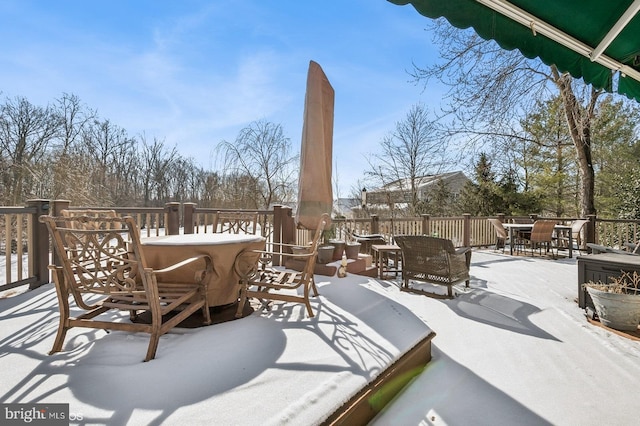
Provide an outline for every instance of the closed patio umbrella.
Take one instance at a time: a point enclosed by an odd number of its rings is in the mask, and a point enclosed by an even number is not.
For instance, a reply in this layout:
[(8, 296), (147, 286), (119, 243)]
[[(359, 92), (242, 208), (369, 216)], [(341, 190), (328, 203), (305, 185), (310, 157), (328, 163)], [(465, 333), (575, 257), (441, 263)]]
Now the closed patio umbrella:
[(297, 225), (309, 229), (315, 229), (323, 213), (331, 214), (333, 202), (332, 187), (332, 151), (333, 133), (334, 91), (322, 69), (316, 62), (310, 61), (307, 79), (300, 158), (300, 167), (298, 187), (298, 204), (295, 218)]

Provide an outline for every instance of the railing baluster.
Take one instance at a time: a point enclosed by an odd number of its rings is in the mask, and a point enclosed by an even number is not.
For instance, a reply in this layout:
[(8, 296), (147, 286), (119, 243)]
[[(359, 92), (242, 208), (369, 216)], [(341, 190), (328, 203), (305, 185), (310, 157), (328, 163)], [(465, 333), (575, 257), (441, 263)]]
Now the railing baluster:
[(5, 239), (5, 255), (6, 259), (5, 263), (6, 267), (5, 276), (6, 276), (5, 283), (12, 283), (11, 276), (11, 228), (10, 224), (12, 219), (12, 214), (5, 215), (5, 233), (4, 231)]

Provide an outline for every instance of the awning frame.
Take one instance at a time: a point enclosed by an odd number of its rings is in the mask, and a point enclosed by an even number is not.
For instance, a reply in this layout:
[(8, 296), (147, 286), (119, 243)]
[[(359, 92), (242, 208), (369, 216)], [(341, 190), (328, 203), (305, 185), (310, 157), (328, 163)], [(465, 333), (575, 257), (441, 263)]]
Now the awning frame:
[(505, 0), (475, 0), (478, 2), (526, 27), (531, 28), (534, 37), (539, 33), (583, 56), (612, 70), (620, 72), (624, 76), (629, 76), (640, 83), (640, 72), (603, 54), (605, 50), (630, 21), (635, 16), (640, 12), (640, 0), (635, 0), (609, 31), (600, 43), (595, 48), (580, 41)]

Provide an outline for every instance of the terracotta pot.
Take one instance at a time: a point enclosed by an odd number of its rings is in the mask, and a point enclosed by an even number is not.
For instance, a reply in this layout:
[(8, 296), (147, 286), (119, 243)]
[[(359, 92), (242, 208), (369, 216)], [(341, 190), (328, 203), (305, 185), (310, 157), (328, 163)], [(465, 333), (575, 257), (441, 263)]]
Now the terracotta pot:
[(294, 246), (292, 247), (291, 247), (293, 255), (294, 254), (305, 254), (309, 253), (309, 248), (311, 247), (303, 246)]
[(332, 260), (336, 261), (337, 260), (341, 260), (345, 249), (345, 241), (339, 240), (329, 240), (329, 245), (330, 243), (333, 247), (334, 245), (334, 250), (332, 258)]
[(586, 286), (586, 288), (593, 302), (600, 321), (603, 325), (617, 330), (626, 331), (633, 331), (637, 330), (640, 320), (640, 295), (611, 293)]
[(346, 244), (345, 251), (346, 257), (349, 259), (353, 259), (357, 260), (358, 259), (358, 255), (360, 251), (361, 243), (355, 243), (351, 242)]
[(335, 247), (331, 245), (329, 246), (322, 246), (318, 247), (317, 262), (317, 263), (322, 264), (326, 264), (332, 261), (333, 254)]

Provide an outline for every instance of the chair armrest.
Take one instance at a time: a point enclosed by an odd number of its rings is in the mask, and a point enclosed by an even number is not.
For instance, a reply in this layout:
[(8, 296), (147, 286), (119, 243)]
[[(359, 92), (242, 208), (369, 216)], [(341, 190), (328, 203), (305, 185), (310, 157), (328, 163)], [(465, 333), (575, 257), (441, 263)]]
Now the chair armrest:
[(468, 252), (469, 252), (473, 249), (470, 247), (460, 247), (462, 248), (455, 249), (454, 254), (458, 255), (465, 254)]
[(247, 277), (257, 270), (257, 264), (262, 262), (264, 267), (274, 256), (280, 256), (301, 259), (306, 259), (314, 255), (314, 253), (304, 253), (300, 254), (286, 253), (282, 253), (264, 250), (246, 250), (238, 254), (234, 263), (234, 269), (237, 274), (242, 277)]
[(467, 270), (469, 267), (471, 262), (472, 248), (470, 247), (460, 247), (462, 248), (455, 249), (453, 254), (450, 253), (450, 263), (454, 264), (455, 263), (465, 263)]
[(284, 247), (307, 247), (307, 245), (301, 244), (297, 244), (279, 243), (274, 242), (269, 244), (273, 246)]

